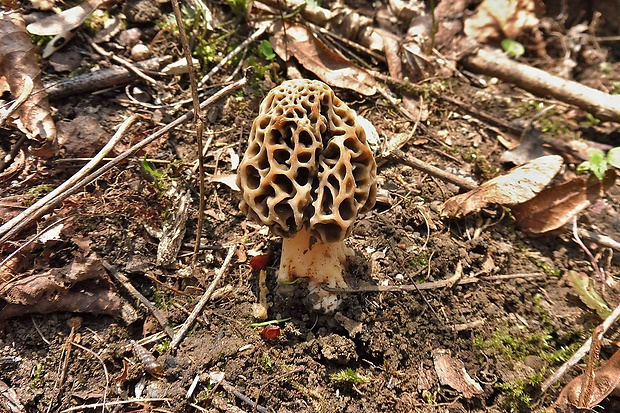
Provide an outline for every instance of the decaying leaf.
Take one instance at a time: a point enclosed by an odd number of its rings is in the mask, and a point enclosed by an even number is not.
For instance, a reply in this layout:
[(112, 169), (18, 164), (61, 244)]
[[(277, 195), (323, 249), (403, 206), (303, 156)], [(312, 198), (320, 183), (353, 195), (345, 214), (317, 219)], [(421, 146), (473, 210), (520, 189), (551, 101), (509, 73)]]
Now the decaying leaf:
[(466, 193), (449, 198), (442, 206), (442, 217), (458, 218), (479, 210), (489, 204), (510, 205), (521, 204), (533, 198), (547, 185), (560, 169), (563, 163), (562, 157), (557, 155), (543, 156), (519, 167), (513, 169), (506, 174), (495, 178), (484, 183), (477, 188)]
[(82, 25), (87, 18), (103, 3), (103, 0), (87, 0), (82, 3), (58, 14), (51, 15), (28, 25), (27, 29), (29, 33), (42, 36), (53, 35), (55, 36), (46, 46), (42, 54), (42, 58), (47, 58), (67, 43), (74, 35), (78, 27)]
[(600, 295), (595, 291), (592, 279), (585, 274), (572, 270), (568, 271), (568, 279), (570, 284), (583, 303), (589, 308), (597, 312), (598, 315), (604, 320), (610, 315), (612, 311), (608, 306)]
[(285, 21), (285, 31), (281, 25), (276, 26), (272, 42), (275, 51), (281, 59), (288, 61), (293, 55), (303, 67), (314, 73), (322, 80), (331, 86), (349, 89), (367, 96), (373, 95), (376, 91), (376, 83), (373, 77), (366, 71), (356, 66), (348, 60), (334, 52), (318, 39), (314, 35), (308, 28), (300, 24)]
[(13, 12), (0, 12), (0, 93), (10, 92), (11, 97), (16, 98), (21, 95), (24, 88), (32, 80), (33, 89), (30, 95), (13, 115), (12, 120), (13, 125), (23, 131), (28, 137), (36, 142), (36, 146), (32, 148), (36, 156), (48, 157), (54, 154), (54, 146), (56, 139), (56, 128), (50, 112), (50, 106), (41, 79), (41, 73), (35, 57), (34, 48), (26, 31), (24, 21), (20, 14)]
[(531, 200), (511, 208), (520, 229), (529, 235), (540, 235), (560, 228), (602, 196), (614, 183), (616, 179), (615, 170), (608, 170), (601, 181), (593, 175), (588, 177), (579, 177), (559, 185), (544, 190)]
[(503, 38), (515, 39), (525, 32), (533, 28), (537, 25), (544, 10), (544, 4), (539, 0), (484, 0), (478, 7), (474, 15), (465, 21), (464, 32), (469, 36), (475, 38), (481, 43), (485, 43), (491, 40), (500, 40)]
[(85, 257), (76, 257), (72, 262), (61, 268), (54, 268), (0, 285), (0, 319), (5, 319), (19, 315), (34, 313), (48, 313), (60, 311), (83, 312), (101, 314), (119, 315), (123, 306), (122, 298), (112, 290), (112, 286), (107, 280), (104, 267), (95, 253), (91, 253)]
[(574, 412), (589, 411), (612, 393), (617, 393), (620, 389), (620, 351), (616, 351), (612, 357), (602, 366), (595, 369), (594, 366), (598, 361), (603, 331), (602, 326), (598, 326), (593, 333), (592, 344), (588, 361), (586, 372), (570, 381), (564, 388), (556, 401), (550, 410), (558, 412)]
[(184, 235), (185, 235), (187, 218), (191, 201), (190, 190), (185, 190), (175, 181), (171, 181), (169, 188), (166, 192), (166, 196), (171, 199), (173, 205), (171, 209), (172, 213), (171, 218), (164, 223), (161, 233), (157, 256), (157, 265), (168, 265), (175, 261), (181, 246)]
[(441, 384), (449, 386), (461, 393), (466, 398), (471, 398), (484, 392), (479, 383), (472, 379), (465, 369), (462, 361), (451, 357), (450, 351), (446, 349), (436, 349), (432, 354), (435, 370)]

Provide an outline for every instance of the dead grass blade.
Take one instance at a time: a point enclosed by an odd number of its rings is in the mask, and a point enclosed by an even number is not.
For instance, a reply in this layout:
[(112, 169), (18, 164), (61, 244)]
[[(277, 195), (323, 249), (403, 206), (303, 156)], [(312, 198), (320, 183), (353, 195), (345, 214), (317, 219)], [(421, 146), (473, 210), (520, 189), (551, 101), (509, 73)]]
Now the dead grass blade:
[(562, 157), (557, 155), (550, 155), (541, 157), (519, 167), (513, 169), (506, 174), (487, 181), (474, 190), (449, 198), (442, 206), (442, 216), (452, 218), (459, 218), (473, 212), (477, 212), (489, 204), (510, 205), (521, 204), (533, 198), (547, 185), (560, 169), (563, 163)]
[(32, 81), (32, 92), (11, 117), (12, 125), (24, 132), (28, 137), (36, 142), (33, 152), (36, 156), (49, 157), (53, 155), (56, 138), (56, 128), (52, 118), (48, 101), (41, 79), (41, 72), (35, 57), (35, 51), (25, 27), (25, 22), (20, 14), (13, 12), (0, 12), (0, 93), (9, 92), (13, 98), (19, 97), (27, 85)]
[(273, 40), (274, 50), (281, 59), (288, 61), (293, 55), (304, 68), (314, 73), (322, 80), (331, 86), (349, 89), (367, 96), (375, 95), (376, 89), (376, 83), (374, 78), (366, 71), (330, 49), (314, 35), (310, 29), (300, 24), (285, 21), (283, 27), (281, 23), (276, 25)]
[(602, 180), (598, 180), (595, 176), (579, 177), (559, 185), (544, 190), (531, 200), (511, 208), (516, 220), (517, 224), (522, 231), (531, 236), (540, 235), (560, 228), (602, 196), (615, 183), (616, 175), (615, 170), (608, 170)]

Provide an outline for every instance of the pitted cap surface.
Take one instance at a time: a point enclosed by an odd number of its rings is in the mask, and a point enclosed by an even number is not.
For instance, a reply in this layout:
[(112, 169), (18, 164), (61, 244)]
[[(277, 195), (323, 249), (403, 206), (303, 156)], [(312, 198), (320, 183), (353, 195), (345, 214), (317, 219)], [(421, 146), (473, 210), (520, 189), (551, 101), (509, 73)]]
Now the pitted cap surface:
[(304, 227), (314, 236), (325, 242), (341, 241), (349, 235), (357, 215), (371, 209), (375, 202), (376, 194), (376, 165), (372, 153), (367, 144), (365, 130), (358, 124), (356, 113), (337, 97), (324, 82), (303, 79), (286, 81), (270, 91), (261, 104), (258, 116), (254, 121), (249, 138), (248, 147), (238, 169), (238, 183), (242, 193), (241, 209), (250, 219), (268, 226), (278, 235), (288, 238)]

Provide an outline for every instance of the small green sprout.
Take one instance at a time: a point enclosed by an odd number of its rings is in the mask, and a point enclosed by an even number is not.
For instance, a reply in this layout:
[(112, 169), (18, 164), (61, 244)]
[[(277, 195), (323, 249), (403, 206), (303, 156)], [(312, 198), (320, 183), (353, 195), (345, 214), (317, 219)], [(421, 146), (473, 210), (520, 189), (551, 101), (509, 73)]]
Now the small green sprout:
[(44, 371), (43, 366), (42, 364), (37, 364), (34, 370), (30, 388), (34, 390), (40, 386), (43, 380), (44, 375), (45, 375)]
[(259, 45), (260, 50), (266, 60), (270, 61), (274, 59), (276, 55), (271, 44), (268, 40), (262, 40)]
[(616, 168), (620, 168), (620, 147), (615, 147), (608, 151), (606, 155), (604, 151), (599, 149), (591, 148), (586, 151), (589, 160), (581, 163), (577, 168), (577, 173), (582, 174), (590, 172), (596, 176), (600, 180), (602, 180), (605, 173), (610, 165)]
[(525, 52), (524, 45), (519, 42), (512, 39), (506, 38), (501, 41), (501, 46), (504, 51), (508, 53), (509, 56), (513, 58), (522, 56)]
[(163, 353), (167, 352), (170, 346), (170, 339), (166, 339), (156, 346), (156, 349), (159, 354), (163, 354)]
[(268, 354), (265, 354), (260, 357), (260, 361), (262, 364), (265, 370), (270, 374), (274, 372), (274, 363)]
[(336, 373), (330, 375), (330, 379), (334, 382), (341, 383), (345, 383), (360, 384), (369, 382), (370, 380), (369, 378), (361, 375), (356, 372), (348, 367)]

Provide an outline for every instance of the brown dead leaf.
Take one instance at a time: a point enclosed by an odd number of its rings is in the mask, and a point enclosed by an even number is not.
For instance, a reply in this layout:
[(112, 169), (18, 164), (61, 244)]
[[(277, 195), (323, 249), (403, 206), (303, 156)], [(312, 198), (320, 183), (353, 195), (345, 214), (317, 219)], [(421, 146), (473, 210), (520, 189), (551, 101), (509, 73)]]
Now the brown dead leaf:
[(539, 21), (539, 17), (543, 14), (544, 6), (541, 0), (484, 0), (473, 15), (465, 21), (464, 31), (467, 36), (475, 38), (482, 43), (486, 43), (492, 40), (500, 40), (504, 38), (508, 38), (515, 39), (525, 32), (535, 27)]
[[(609, 360), (601, 367), (594, 369), (593, 366), (598, 360), (598, 356), (600, 349), (600, 340), (597, 336), (597, 330), (595, 330), (592, 340), (592, 349), (591, 347), (586, 373), (576, 377), (567, 384), (563, 389), (560, 395), (552, 407), (552, 411), (590, 411), (613, 392), (616, 393), (620, 390), (620, 350), (615, 352)], [(600, 333), (602, 339), (602, 326), (599, 326), (598, 334)], [(573, 406), (576, 410), (562, 410), (565, 408), (571, 409)]]
[(540, 235), (559, 228), (566, 224), (576, 215), (588, 207), (599, 198), (615, 183), (616, 175), (614, 170), (608, 170), (600, 182), (595, 176), (585, 177), (579, 177), (554, 187), (548, 188), (529, 201), (511, 208), (520, 229), (529, 235)]
[(302, 66), (313, 73), (330, 86), (350, 89), (367, 96), (375, 95), (376, 89), (376, 83), (374, 78), (366, 71), (356, 66), (348, 60), (334, 52), (318, 39), (314, 35), (307, 27), (296, 23), (285, 21), (285, 31), (280, 24), (276, 25), (272, 41), (275, 51), (281, 59), (288, 61), (293, 55)]
[(512, 170), (505, 174), (483, 183), (481, 186), (466, 193), (449, 198), (442, 206), (442, 216), (452, 218), (459, 218), (479, 210), (489, 204), (510, 205), (515, 205), (523, 203), (533, 198), (547, 185), (560, 169), (563, 163), (562, 157), (557, 155), (551, 155), (538, 158)]
[(54, 155), (54, 146), (56, 139), (56, 128), (50, 113), (50, 106), (41, 79), (41, 73), (35, 57), (34, 47), (26, 30), (24, 20), (20, 14), (13, 12), (0, 12), (0, 93), (9, 92), (14, 99), (20, 96), (26, 84), (31, 80), (33, 85), (33, 91), (14, 114), (13, 125), (21, 130), (37, 143), (33, 150), (36, 156), (48, 157)]
[(84, 257), (78, 256), (69, 264), (60, 268), (51, 268), (43, 272), (10, 281), (0, 287), (0, 319), (5, 319), (18, 315), (32, 313), (49, 313), (59, 311), (101, 313), (117, 315), (122, 307), (122, 299), (113, 291), (102, 263), (96, 254), (92, 253)]
[(484, 392), (479, 383), (472, 379), (465, 369), (464, 364), (461, 360), (453, 359), (449, 350), (445, 349), (435, 349), (432, 354), (435, 370), (441, 384), (449, 386), (461, 393), (466, 398), (471, 398)]

